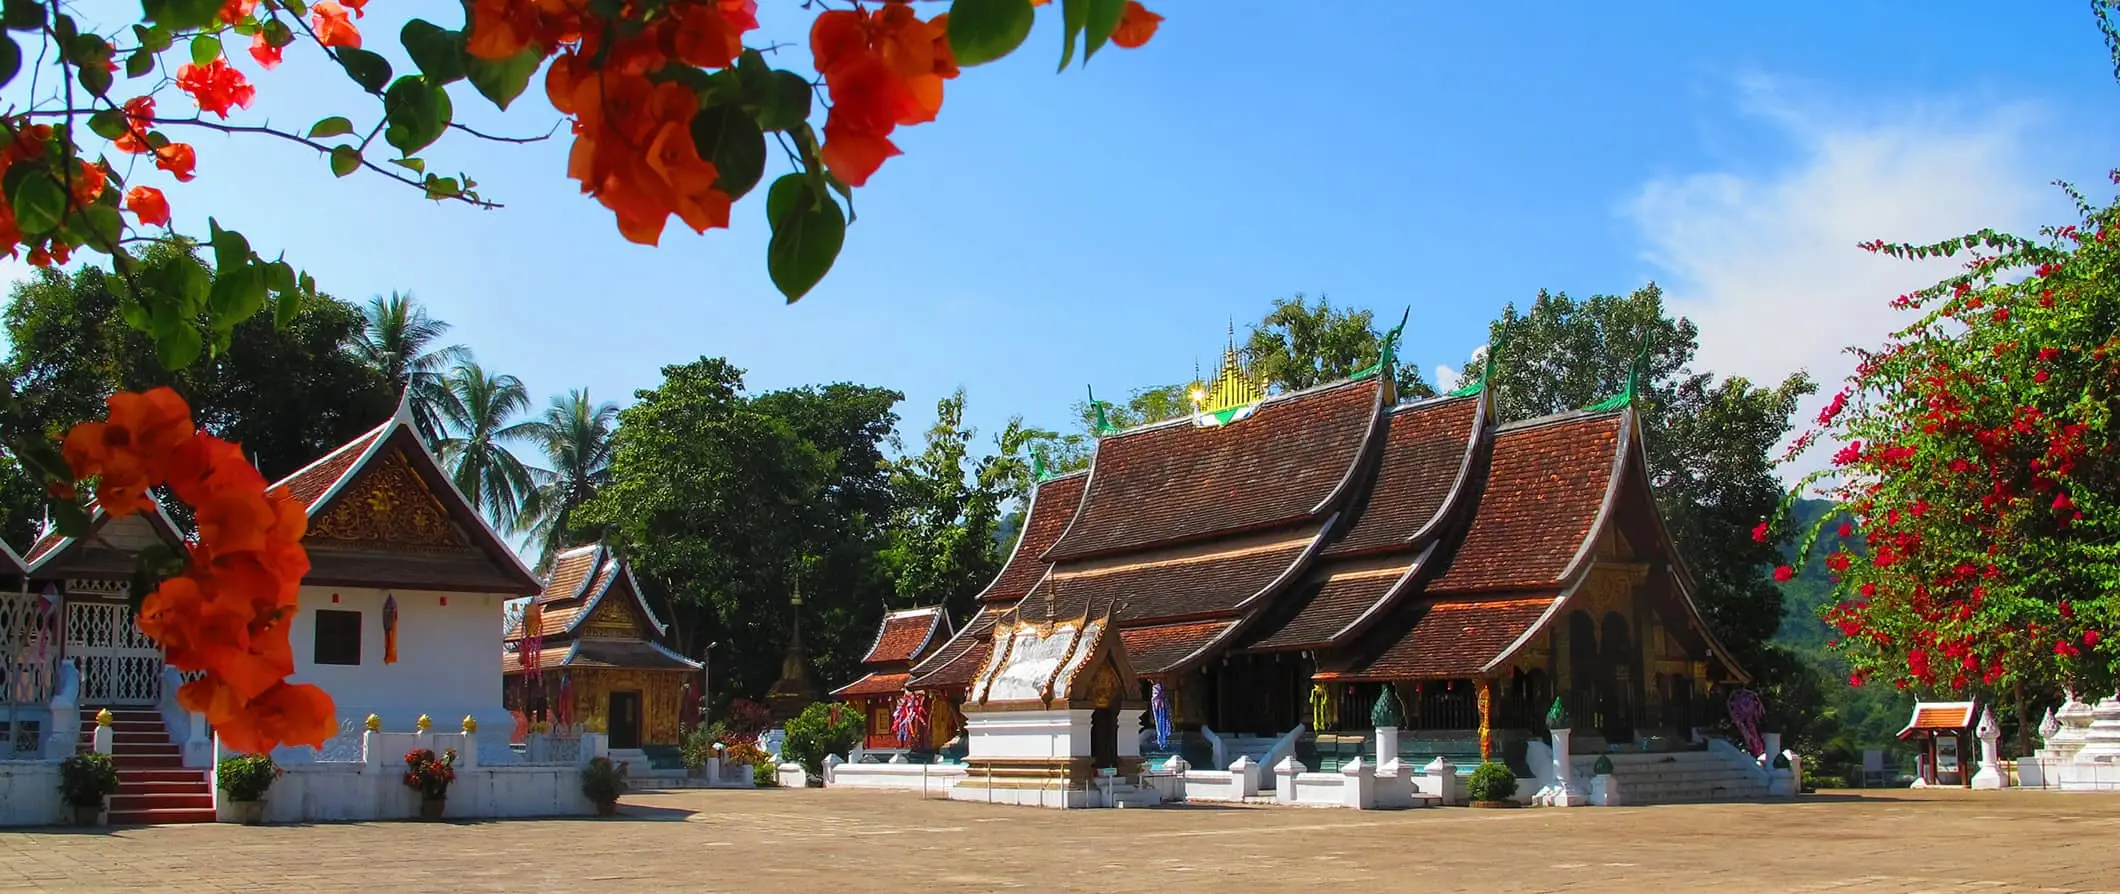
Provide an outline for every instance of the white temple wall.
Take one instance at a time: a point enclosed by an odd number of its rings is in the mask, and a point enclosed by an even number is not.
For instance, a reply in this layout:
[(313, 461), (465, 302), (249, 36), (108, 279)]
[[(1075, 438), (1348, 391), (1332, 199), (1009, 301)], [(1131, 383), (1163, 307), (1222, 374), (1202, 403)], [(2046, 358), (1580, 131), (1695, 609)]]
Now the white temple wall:
[[(985, 712), (966, 710), (965, 715), (968, 761), (983, 758), (1049, 758), (1090, 754), (1090, 728), (1092, 711), (1084, 709), (1058, 709), (1053, 710), (1001, 711)], [(1125, 747), (1126, 736), (1120, 736), (1121, 748)]]
[(71, 816), (61, 817), (64, 806), (59, 795), (59, 761), (26, 760), (22, 761), (0, 761), (0, 827), (48, 825), (58, 823)]
[[(368, 714), (378, 715), (386, 731), (410, 731), (421, 714), (429, 715), (437, 731), (455, 731), (468, 713), (490, 730), (511, 730), (513, 719), (502, 706), (502, 679), (492, 657), (502, 654), (502, 600), (495, 595), (303, 586), (290, 632), (296, 668), (289, 682), (318, 684), (336, 703), (341, 740), (356, 740)], [(315, 617), (318, 610), (355, 611), (361, 613), (360, 663), (356, 665), (316, 664)], [(383, 610), (386, 597), (395, 595), (397, 606), (397, 662), (384, 664)], [(282, 749), (275, 757), (299, 761), (314, 753), (304, 749)], [(344, 748), (354, 741), (340, 741), (340, 753), (323, 759), (345, 759)]]

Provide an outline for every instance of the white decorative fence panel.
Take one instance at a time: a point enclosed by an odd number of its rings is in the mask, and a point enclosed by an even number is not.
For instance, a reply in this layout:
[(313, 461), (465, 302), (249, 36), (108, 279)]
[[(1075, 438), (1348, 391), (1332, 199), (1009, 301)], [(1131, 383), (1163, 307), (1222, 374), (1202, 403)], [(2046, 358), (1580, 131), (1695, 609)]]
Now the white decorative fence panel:
[(81, 672), (81, 703), (94, 705), (111, 704), (157, 705), (161, 698), (163, 657), (159, 648), (133, 625), (130, 606), (122, 603), (70, 602), (66, 604), (65, 639), (67, 654), (79, 660)]

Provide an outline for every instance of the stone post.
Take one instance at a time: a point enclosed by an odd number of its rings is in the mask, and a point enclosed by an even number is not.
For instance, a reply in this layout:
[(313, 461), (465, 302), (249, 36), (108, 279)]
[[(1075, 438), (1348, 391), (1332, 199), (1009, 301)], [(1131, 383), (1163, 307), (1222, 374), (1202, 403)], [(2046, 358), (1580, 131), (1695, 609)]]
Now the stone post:
[(459, 752), (457, 767), (460, 771), (478, 768), (478, 752), (477, 723), (474, 717), (466, 715), (461, 722), (463, 745)]
[(1404, 722), (1394, 685), (1386, 682), (1382, 687), (1378, 698), (1372, 707), (1370, 718), (1376, 733), (1376, 751), (1374, 762), (1379, 765), (1398, 757), (1399, 731)]
[(1282, 759), (1274, 768), (1277, 779), (1276, 801), (1285, 804), (1293, 804), (1297, 802), (1296, 777), (1308, 769), (1291, 755)]
[(1342, 778), (1342, 806), (1358, 810), (1371, 809), (1375, 806), (1375, 771), (1360, 758), (1356, 757), (1339, 769)]
[(1609, 757), (1601, 755), (1594, 766), (1589, 795), (1591, 804), (1595, 806), (1620, 806), (1624, 804), (1623, 786)]
[(1439, 755), (1423, 768), (1424, 779), (1423, 791), (1437, 796), (1443, 806), (1460, 806), (1469, 803), (1469, 795), (1454, 763)]
[(1378, 807), (1396, 807), (1419, 806), (1419, 799), (1414, 797), (1415, 787), (1408, 769), (1399, 758), (1394, 757), (1378, 764), (1375, 773), (1374, 805)]
[(1378, 765), (1398, 758), (1400, 737), (1400, 729), (1396, 727), (1377, 727), (1375, 731), (1376, 737), (1376, 746), (1374, 760)]
[(704, 773), (709, 786), (714, 786), (722, 783), (722, 759), (718, 756), (707, 757), (704, 767)]
[(1558, 696), (1546, 716), (1552, 740), (1553, 782), (1534, 796), (1534, 803), (1544, 806), (1563, 807), (1583, 806), (1589, 803), (1588, 797), (1574, 777), (1570, 752), (1570, 740), (1572, 733), (1572, 719)]
[(381, 734), (381, 720), (376, 714), (370, 714), (365, 720), (365, 728), (362, 734), (363, 760), (366, 770), (372, 772), (381, 771), (390, 761), (390, 756), (383, 754)]
[(92, 734), (92, 747), (95, 754), (108, 755), (113, 754), (113, 714), (106, 708), (100, 710), (96, 716), (96, 726)]
[(801, 763), (788, 762), (777, 765), (777, 781), (780, 787), (804, 788), (807, 783), (806, 770)]
[(1774, 758), (1781, 753), (1782, 734), (1778, 732), (1766, 732), (1761, 734), (1764, 749), (1758, 759), (1762, 767), (1771, 767)]
[(824, 786), (831, 787), (835, 781), (837, 768), (847, 761), (835, 754), (829, 754), (822, 762)]
[(1999, 789), (2008, 786), (2007, 776), (2001, 771), (1999, 753), (2000, 727), (1993, 714), (1991, 706), (1986, 706), (1976, 730), (1976, 734), (1980, 742), (1980, 767), (1971, 780), (1970, 787), (1976, 789)]
[(1229, 765), (1228, 769), (1232, 776), (1232, 785), (1238, 799), (1257, 797), (1260, 792), (1260, 776), (1257, 766), (1248, 756), (1241, 755)]

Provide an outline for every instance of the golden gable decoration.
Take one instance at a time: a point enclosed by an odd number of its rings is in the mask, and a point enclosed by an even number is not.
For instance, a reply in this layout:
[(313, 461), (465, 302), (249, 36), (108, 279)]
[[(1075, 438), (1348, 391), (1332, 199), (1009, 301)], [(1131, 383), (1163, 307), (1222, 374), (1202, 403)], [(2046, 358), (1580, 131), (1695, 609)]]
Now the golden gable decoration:
[(350, 484), (329, 510), (309, 522), (309, 538), (332, 540), (362, 546), (445, 548), (469, 548), (468, 540), (415, 471), (401, 449), (393, 449), (373, 462)]

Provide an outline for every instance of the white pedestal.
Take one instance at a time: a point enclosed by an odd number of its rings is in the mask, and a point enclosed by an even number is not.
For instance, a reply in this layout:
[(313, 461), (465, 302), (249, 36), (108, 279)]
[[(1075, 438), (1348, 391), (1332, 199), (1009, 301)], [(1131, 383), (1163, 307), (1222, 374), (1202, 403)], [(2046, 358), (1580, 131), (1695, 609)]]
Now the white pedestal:
[(1610, 774), (1601, 774), (1593, 777), (1590, 788), (1590, 803), (1595, 806), (1620, 806), (1624, 804), (1622, 786), (1618, 777)]
[(1398, 757), (1400, 734), (1399, 728), (1393, 727), (1377, 727), (1376, 731), (1376, 750), (1374, 762), (1379, 766)]
[(1572, 730), (1555, 728), (1551, 731), (1553, 758), (1553, 782), (1534, 795), (1533, 802), (1540, 806), (1564, 807), (1585, 806), (1590, 803), (1589, 797), (1573, 776), (1569, 747)]

